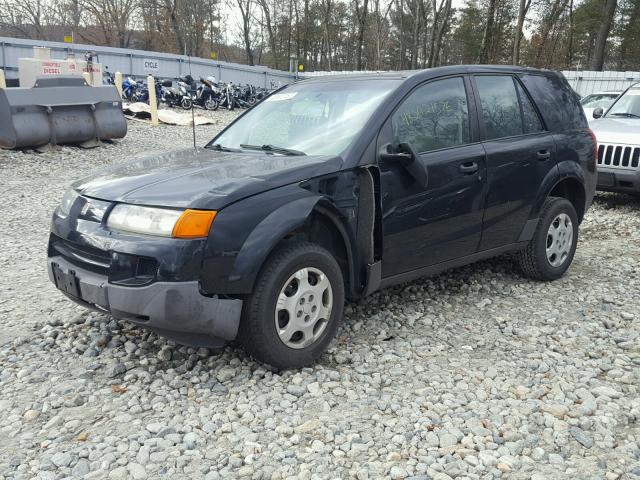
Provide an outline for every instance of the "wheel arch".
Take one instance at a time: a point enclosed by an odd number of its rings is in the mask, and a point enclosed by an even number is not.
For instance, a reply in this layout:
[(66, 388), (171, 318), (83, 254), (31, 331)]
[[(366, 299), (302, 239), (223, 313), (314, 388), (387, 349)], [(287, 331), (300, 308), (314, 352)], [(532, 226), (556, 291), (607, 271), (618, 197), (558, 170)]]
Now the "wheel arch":
[(321, 195), (302, 198), (287, 204), (272, 212), (255, 227), (240, 249), (229, 278), (230, 282), (240, 282), (241, 286), (238, 293), (246, 294), (251, 292), (259, 274), (274, 251), (285, 242), (302, 239), (317, 243), (333, 253), (343, 272), (346, 293), (354, 286), (354, 265), (352, 241), (347, 228), (344, 224), (336, 207)]
[(570, 161), (559, 162), (556, 168), (552, 169), (546, 176), (541, 184), (537, 198), (531, 212), (530, 218), (534, 220), (538, 218), (545, 201), (549, 196), (556, 196), (565, 198), (573, 204), (580, 222), (582, 221), (587, 207), (587, 198), (585, 182), (585, 175), (582, 169), (576, 162)]

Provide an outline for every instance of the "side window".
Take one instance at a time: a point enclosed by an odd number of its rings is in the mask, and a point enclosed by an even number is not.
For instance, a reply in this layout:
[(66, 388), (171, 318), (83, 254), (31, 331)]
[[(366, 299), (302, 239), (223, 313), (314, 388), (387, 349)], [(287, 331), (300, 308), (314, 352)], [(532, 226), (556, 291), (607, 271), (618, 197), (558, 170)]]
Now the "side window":
[(523, 121), (524, 133), (532, 133), (539, 132), (544, 130), (540, 119), (530, 99), (527, 94), (519, 83), (515, 81), (522, 108)]
[(392, 117), (392, 126), (395, 143), (409, 143), (416, 152), (424, 152), (467, 144), (470, 140), (468, 107), (466, 92), (463, 79), (458, 77), (431, 82), (416, 89), (402, 104)]
[(507, 75), (497, 76), (488, 76), (483, 75), (474, 77), (478, 89), (486, 133), (487, 140), (523, 134), (523, 125), (518, 98), (512, 77)]

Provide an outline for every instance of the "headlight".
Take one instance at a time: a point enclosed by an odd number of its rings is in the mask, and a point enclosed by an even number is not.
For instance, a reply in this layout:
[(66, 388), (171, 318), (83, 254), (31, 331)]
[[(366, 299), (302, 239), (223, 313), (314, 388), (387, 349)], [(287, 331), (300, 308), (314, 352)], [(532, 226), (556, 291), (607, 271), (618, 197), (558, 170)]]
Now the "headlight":
[(74, 189), (69, 189), (64, 194), (60, 205), (58, 211), (61, 216), (65, 217), (69, 215), (71, 209), (76, 199), (80, 196)]
[(215, 211), (195, 210), (178, 210), (122, 204), (118, 204), (113, 208), (107, 220), (107, 227), (116, 230), (149, 235), (179, 238), (201, 238), (207, 236), (216, 213)]

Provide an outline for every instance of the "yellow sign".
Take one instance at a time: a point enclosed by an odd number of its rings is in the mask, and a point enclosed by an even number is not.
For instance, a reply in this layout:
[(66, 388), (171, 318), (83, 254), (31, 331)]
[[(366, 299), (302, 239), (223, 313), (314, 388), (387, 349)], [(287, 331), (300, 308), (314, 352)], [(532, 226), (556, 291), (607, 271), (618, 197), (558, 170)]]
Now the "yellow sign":
[(210, 58), (213, 60), (217, 60), (218, 58), (218, 53), (213, 51), (211, 51), (210, 54)]
[(298, 66), (298, 70), (301, 72), (305, 71), (304, 70), (304, 66), (303, 64), (299, 64)]
[(64, 43), (73, 43), (73, 36), (69, 35), (65, 35), (64, 38)]

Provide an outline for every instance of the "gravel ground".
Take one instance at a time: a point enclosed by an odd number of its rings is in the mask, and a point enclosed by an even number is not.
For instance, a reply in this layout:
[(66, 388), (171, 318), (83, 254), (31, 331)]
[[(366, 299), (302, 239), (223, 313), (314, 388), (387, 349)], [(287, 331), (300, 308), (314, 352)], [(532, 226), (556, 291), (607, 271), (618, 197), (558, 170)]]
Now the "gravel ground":
[[(0, 210), (0, 322), (0, 478), (136, 478), (274, 478), (375, 478), (447, 480), (451, 478), (574, 479), (640, 479), (640, 202), (627, 196), (599, 195), (583, 224), (578, 252), (568, 276), (554, 283), (539, 283), (523, 279), (509, 257), (484, 262), (383, 291), (348, 307), (337, 340), (316, 366), (298, 371), (274, 372), (252, 361), (232, 346), (219, 353), (182, 347), (136, 327), (73, 305), (49, 283), (44, 266), (49, 216), (68, 184), (93, 168), (126, 159), (140, 152), (151, 153), (190, 144), (190, 129), (132, 122), (125, 140), (93, 150), (65, 148), (44, 154), (0, 152), (3, 201)], [(235, 114), (216, 111), (217, 125), (197, 128), (201, 144)]]

